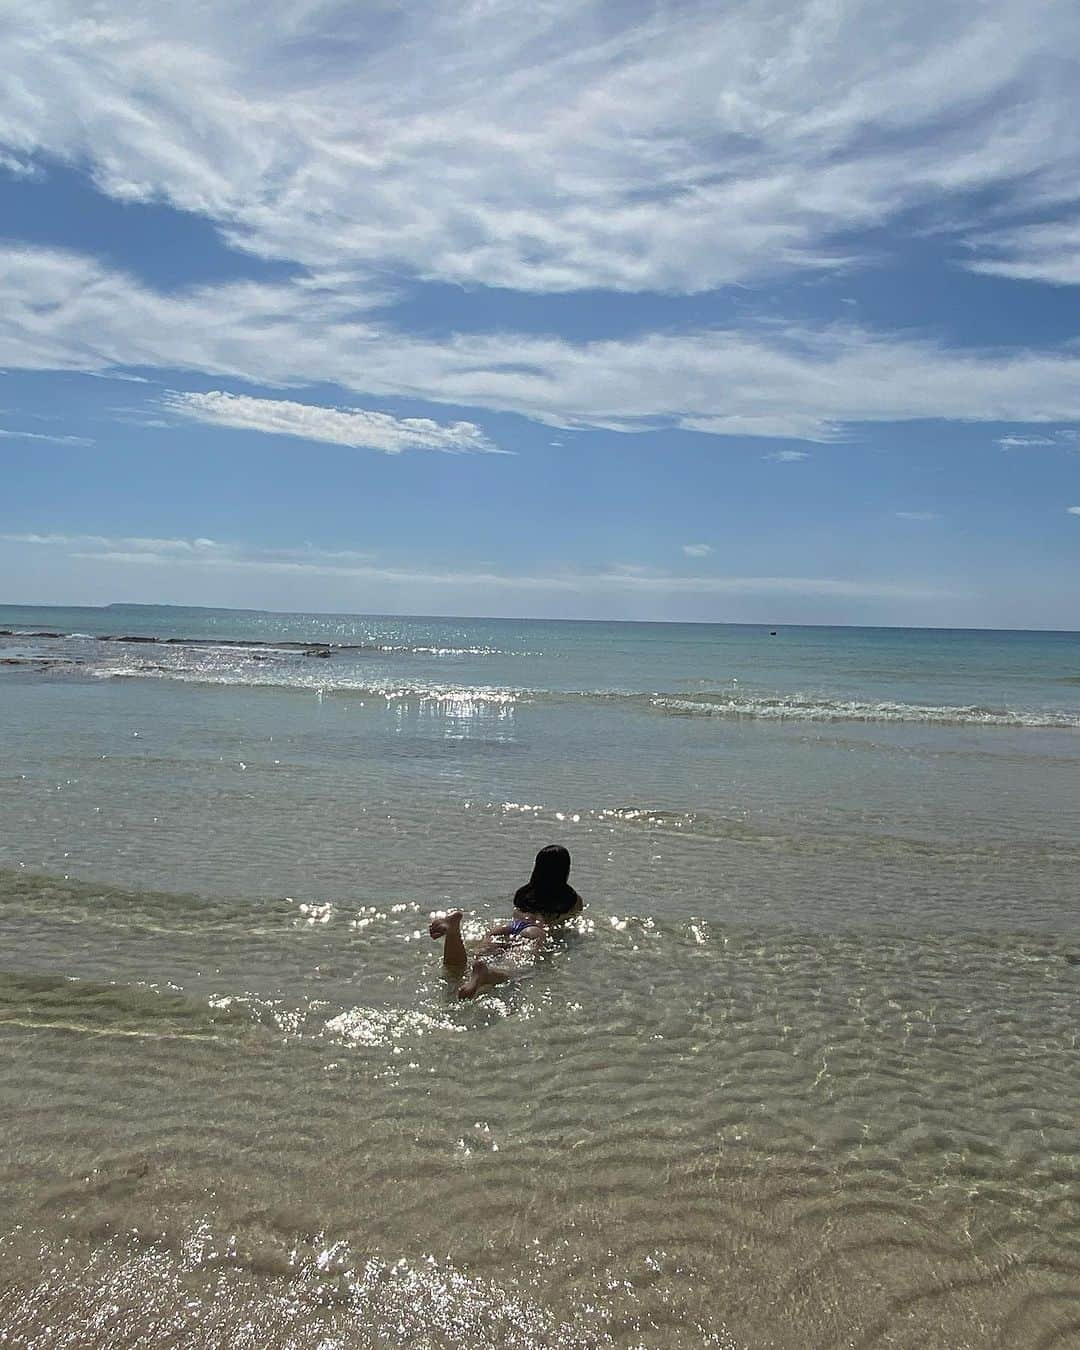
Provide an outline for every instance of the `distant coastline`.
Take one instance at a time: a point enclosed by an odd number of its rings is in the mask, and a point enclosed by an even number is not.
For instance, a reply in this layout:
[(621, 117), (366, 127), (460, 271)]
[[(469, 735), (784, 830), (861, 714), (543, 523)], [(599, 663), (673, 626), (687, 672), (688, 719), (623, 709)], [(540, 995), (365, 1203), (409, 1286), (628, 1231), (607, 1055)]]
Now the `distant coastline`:
[(924, 632), (968, 634), (1030, 634), (1080, 638), (1080, 630), (1051, 627), (1008, 628), (938, 625), (787, 623), (765, 619), (760, 621), (570, 617), (489, 614), (425, 613), (325, 610), (311, 608), (296, 610), (147, 602), (113, 602), (97, 605), (38, 604), (7, 601), (0, 603), (0, 610), (116, 612), (143, 612), (157, 610), (225, 615), (256, 615), (291, 617), (308, 614), (326, 619), (453, 623), (483, 622), (516, 624), (533, 623), (569, 624), (586, 626), (609, 625), (645, 627), (728, 628), (748, 630), (906, 632)]

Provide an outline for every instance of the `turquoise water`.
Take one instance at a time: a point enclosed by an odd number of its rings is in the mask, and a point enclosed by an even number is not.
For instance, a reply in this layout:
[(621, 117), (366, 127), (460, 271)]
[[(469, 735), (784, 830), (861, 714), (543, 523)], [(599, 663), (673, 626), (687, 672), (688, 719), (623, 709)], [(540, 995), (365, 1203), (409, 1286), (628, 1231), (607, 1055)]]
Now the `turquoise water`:
[[(681, 711), (684, 703), (718, 715), (848, 720), (913, 720), (1080, 726), (1080, 635), (1070, 633), (756, 626), (737, 625), (371, 618), (132, 606), (99, 609), (0, 608), (0, 628), (16, 634), (46, 631), (75, 636), (62, 643), (5, 640), (29, 654), (86, 661), (96, 674), (159, 675), (210, 682), (350, 690), (458, 692), (488, 699), (501, 692), (534, 698), (558, 694), (650, 694), (661, 708)], [(313, 669), (310, 660), (279, 644), (331, 645), (331, 665)], [(103, 649), (88, 638), (156, 637), (169, 647), (148, 651), (116, 640)], [(170, 643), (183, 637), (203, 643), (201, 650)], [(215, 643), (266, 644), (230, 650)]]
[[(1078, 634), (368, 618), (132, 607), (67, 610), (0, 608), (0, 1113), (0, 1322), (19, 1345), (373, 1345), (396, 1339), (419, 1345), (1066, 1346), (1080, 1328), (1077, 865), (1080, 861), (1080, 641)], [(521, 983), (459, 1005), (425, 933), (431, 910), (465, 907), (470, 941), (502, 913), (539, 847), (555, 839), (569, 846), (587, 915)]]

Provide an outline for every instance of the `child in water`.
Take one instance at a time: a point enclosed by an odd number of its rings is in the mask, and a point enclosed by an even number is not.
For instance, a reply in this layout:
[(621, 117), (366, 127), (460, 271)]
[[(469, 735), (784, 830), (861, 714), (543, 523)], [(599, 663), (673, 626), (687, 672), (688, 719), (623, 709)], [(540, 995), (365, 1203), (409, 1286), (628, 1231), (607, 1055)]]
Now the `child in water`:
[(433, 940), (443, 939), (443, 963), (448, 971), (465, 976), (458, 989), (459, 999), (473, 999), (482, 989), (511, 980), (521, 969), (502, 970), (485, 958), (496, 955), (510, 955), (531, 963), (541, 951), (551, 928), (582, 911), (583, 904), (579, 895), (568, 883), (571, 860), (568, 850), (560, 845), (549, 845), (538, 852), (529, 882), (514, 894), (514, 915), (508, 920), (489, 929), (471, 965), (461, 934), (462, 910), (432, 919), (429, 932)]

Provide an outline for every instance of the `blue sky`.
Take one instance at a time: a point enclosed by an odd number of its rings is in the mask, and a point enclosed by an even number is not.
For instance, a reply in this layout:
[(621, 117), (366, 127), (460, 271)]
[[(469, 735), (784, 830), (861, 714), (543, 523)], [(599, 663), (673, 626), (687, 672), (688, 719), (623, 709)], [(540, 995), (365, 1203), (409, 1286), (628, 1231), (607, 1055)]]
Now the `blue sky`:
[(0, 602), (165, 602), (339, 611), (1080, 628), (1080, 11), (1069, 3), (695, 3), (454, 3), (66, 4), (53, 0), (0, 15)]

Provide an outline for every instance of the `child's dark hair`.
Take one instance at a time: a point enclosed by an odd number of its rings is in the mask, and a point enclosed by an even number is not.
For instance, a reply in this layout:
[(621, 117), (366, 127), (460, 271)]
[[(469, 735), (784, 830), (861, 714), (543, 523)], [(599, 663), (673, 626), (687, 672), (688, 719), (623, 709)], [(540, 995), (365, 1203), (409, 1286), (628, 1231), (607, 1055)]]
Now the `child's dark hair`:
[(580, 897), (568, 883), (571, 860), (569, 852), (564, 846), (551, 844), (538, 851), (530, 881), (515, 893), (514, 904), (518, 909), (547, 917), (556, 918), (568, 915), (580, 904)]

